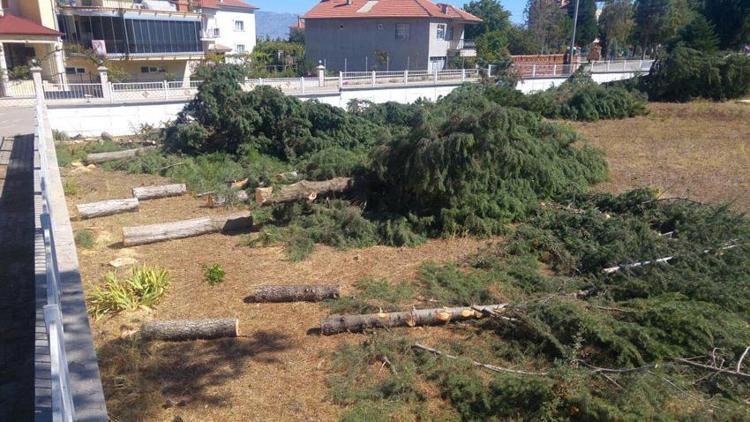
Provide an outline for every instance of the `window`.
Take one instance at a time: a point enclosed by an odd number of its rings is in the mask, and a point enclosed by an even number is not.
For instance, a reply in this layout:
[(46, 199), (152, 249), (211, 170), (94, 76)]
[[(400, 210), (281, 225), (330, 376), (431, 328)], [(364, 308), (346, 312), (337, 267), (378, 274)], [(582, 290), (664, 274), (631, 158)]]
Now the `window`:
[(234, 21), (234, 30), (237, 32), (244, 32), (244, 21), (238, 20), (236, 21)]
[(395, 37), (398, 40), (408, 40), (410, 37), (410, 24), (396, 24), (396, 28)]
[(244, 53), (245, 51), (245, 45), (243, 44), (237, 44), (235, 48), (236, 52), (239, 53)]
[(440, 40), (445, 40), (446, 38), (446, 24), (438, 24), (437, 27), (437, 39)]
[(149, 66), (142, 66), (141, 69), (141, 73), (165, 73), (165, 68), (161, 67)]
[(85, 74), (85, 70), (84, 68), (70, 67), (66, 67), (65, 69), (65, 73), (68, 75)]
[(217, 38), (220, 37), (220, 28), (214, 28), (213, 31), (213, 36)]

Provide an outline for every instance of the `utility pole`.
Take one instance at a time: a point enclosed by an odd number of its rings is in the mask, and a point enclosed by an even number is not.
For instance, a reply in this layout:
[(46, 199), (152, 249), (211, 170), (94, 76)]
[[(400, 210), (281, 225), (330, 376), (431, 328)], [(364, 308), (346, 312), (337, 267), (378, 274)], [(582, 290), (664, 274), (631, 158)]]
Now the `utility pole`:
[(579, 9), (579, 4), (580, 0), (576, 0), (575, 7), (573, 26), (572, 37), (569, 52), (569, 64), (572, 64), (573, 60), (573, 55), (575, 47), (575, 44), (577, 25)]

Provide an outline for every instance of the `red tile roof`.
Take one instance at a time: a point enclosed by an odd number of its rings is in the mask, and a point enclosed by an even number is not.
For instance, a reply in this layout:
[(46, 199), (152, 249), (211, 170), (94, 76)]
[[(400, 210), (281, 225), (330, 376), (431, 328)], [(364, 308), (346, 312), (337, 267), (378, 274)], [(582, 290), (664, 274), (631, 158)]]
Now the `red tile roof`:
[(200, 5), (201, 8), (212, 9), (221, 9), (225, 7), (241, 8), (249, 10), (254, 10), (258, 9), (257, 7), (247, 3), (242, 0), (201, 0)]
[(52, 29), (45, 27), (30, 20), (6, 13), (2, 16), (0, 16), (0, 35), (24, 35), (47, 36), (54, 36), (56, 37), (62, 35), (61, 33)]
[(436, 4), (429, 0), (350, 0), (349, 5), (346, 0), (322, 0), (302, 17), (309, 19), (338, 18), (431, 18), (456, 19), (476, 23), (481, 22), (481, 19), (463, 10), (450, 5), (442, 4)]

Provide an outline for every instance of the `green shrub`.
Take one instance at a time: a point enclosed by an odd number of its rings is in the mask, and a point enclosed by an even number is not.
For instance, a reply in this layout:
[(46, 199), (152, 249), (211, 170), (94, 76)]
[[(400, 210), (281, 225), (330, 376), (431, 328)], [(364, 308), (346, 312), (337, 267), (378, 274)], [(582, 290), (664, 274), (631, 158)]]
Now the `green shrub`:
[(94, 234), (91, 230), (85, 229), (76, 230), (74, 236), (74, 240), (76, 245), (81, 248), (86, 249), (91, 249), (94, 247), (96, 239)]
[(70, 137), (69, 136), (66, 132), (53, 129), (52, 132), (54, 141), (59, 142), (65, 142), (70, 141)]
[(74, 196), (78, 194), (78, 187), (77, 182), (74, 180), (76, 179), (66, 178), (63, 183), (63, 191), (65, 196)]
[(333, 300), (326, 301), (324, 304), (331, 312), (336, 314), (353, 313), (366, 313), (382, 311), (396, 311), (403, 307), (408, 301), (413, 299), (415, 295), (415, 290), (413, 286), (406, 282), (402, 282), (393, 284), (384, 279), (364, 278), (359, 280), (355, 284), (356, 292), (348, 296)]
[(607, 166), (598, 152), (586, 146), (574, 146), (578, 138), (572, 130), (543, 120), (538, 115), (520, 110), (500, 107), (469, 90), (459, 90), (436, 104), (428, 116), (404, 136), (398, 137), (374, 153), (373, 168), (377, 182), (370, 197), (371, 207), (432, 219), (431, 233), (447, 236), (472, 234), (485, 236), (502, 233), (507, 223), (526, 215), (537, 206), (539, 200), (558, 196), (571, 191), (584, 191), (591, 184), (604, 179)]
[(132, 311), (142, 307), (150, 308), (157, 304), (165, 293), (170, 283), (170, 279), (166, 271), (157, 267), (150, 267), (145, 265), (133, 269), (129, 277), (120, 280), (114, 272), (107, 273), (104, 278), (104, 284), (94, 288), (88, 299), (89, 312), (97, 319), (106, 316), (112, 316), (122, 311)]
[(208, 284), (212, 286), (223, 282), (225, 275), (225, 271), (220, 264), (215, 263), (210, 265), (203, 265), (203, 273), (204, 279)]
[(492, 100), (502, 105), (519, 107), (529, 111), (534, 111), (548, 118), (587, 121), (596, 121), (602, 119), (619, 119), (647, 114), (646, 96), (635, 90), (628, 90), (616, 85), (601, 85), (595, 82), (586, 74), (579, 71), (558, 87), (554, 87), (543, 91), (525, 95), (509, 87), (486, 87), (486, 95)]
[(680, 44), (669, 52), (664, 54), (654, 63), (645, 83), (650, 99), (654, 100), (686, 102), (696, 98), (703, 98), (721, 101), (729, 99), (742, 98), (750, 92), (750, 57), (736, 54), (724, 55), (720, 53), (711, 54), (689, 48)]

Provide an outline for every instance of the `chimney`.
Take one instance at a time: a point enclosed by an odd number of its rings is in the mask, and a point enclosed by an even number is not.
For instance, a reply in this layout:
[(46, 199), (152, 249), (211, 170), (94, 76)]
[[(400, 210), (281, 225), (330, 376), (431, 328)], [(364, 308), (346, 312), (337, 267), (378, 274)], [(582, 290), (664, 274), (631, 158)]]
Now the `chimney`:
[(352, 0), (346, 0), (346, 5), (350, 5), (352, 4)]
[(0, 0), (0, 17), (4, 16), (4, 12), (2, 4), (2, 0)]

